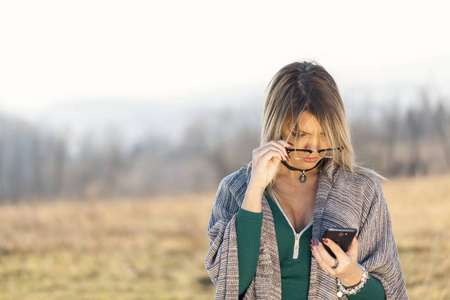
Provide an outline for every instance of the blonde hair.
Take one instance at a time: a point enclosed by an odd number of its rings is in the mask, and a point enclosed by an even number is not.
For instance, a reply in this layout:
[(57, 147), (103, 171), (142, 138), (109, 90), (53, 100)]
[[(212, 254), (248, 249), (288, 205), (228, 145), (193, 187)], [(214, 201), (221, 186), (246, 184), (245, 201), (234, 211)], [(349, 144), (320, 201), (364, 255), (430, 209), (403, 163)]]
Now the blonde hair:
[(282, 135), (282, 128), (287, 123), (292, 129), (297, 128), (300, 116), (304, 112), (308, 112), (315, 116), (326, 134), (330, 148), (342, 147), (344, 151), (338, 152), (331, 158), (325, 158), (353, 173), (355, 172), (355, 156), (351, 141), (350, 132), (343, 102), (336, 84), (333, 78), (321, 65), (311, 62), (294, 62), (280, 69), (269, 83), (267, 96), (264, 107), (261, 140), (261, 145), (273, 140), (279, 140)]

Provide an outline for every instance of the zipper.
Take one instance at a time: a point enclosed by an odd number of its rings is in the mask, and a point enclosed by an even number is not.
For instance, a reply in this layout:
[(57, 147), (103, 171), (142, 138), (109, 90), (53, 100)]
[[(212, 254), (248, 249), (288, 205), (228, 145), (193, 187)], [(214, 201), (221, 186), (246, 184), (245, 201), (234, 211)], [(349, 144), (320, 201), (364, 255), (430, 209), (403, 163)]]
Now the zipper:
[(293, 255), (293, 259), (298, 259), (299, 251), (299, 243), (301, 235), (311, 226), (313, 222), (311, 222), (299, 233), (296, 232), (289, 219), (278, 202), (278, 201), (274, 195), (271, 195), (278, 207), (284, 216), (286, 220), (290, 226), (293, 232), (294, 236), (294, 244)]
[(294, 249), (293, 254), (293, 259), (297, 259), (298, 258), (299, 250), (299, 242), (301, 234), (299, 233), (295, 233)]

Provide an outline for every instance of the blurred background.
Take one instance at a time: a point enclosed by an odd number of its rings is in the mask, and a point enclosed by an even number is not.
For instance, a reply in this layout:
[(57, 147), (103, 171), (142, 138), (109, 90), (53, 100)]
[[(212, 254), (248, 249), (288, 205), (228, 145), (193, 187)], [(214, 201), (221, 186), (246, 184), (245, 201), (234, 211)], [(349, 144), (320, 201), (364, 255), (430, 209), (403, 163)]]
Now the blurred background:
[(449, 299), (450, 294), (444, 274), (450, 272), (448, 232), (450, 165), (450, 42), (446, 37), (450, 24), (444, 4), (439, 1), (278, 1), (229, 1), (222, 3), (211, 1), (1, 1), (0, 7), (0, 218), (3, 222), (0, 231), (0, 299), (212, 299), (215, 290), (202, 264), (209, 244), (205, 233), (215, 191), (221, 179), (249, 162), (252, 149), (259, 145), (261, 115), (266, 87), (273, 76), (283, 66), (294, 61), (313, 60), (323, 65), (336, 80), (344, 101), (359, 162), (391, 180), (384, 184), (411, 299)]

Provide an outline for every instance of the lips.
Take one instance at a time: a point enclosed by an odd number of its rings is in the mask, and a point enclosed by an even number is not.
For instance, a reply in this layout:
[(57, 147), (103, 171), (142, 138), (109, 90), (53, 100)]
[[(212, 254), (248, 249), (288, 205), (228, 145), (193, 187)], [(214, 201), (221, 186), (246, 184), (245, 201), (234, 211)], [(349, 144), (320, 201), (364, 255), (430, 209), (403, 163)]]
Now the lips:
[(312, 163), (317, 162), (319, 158), (317, 157), (307, 157), (309, 158), (305, 158), (304, 161), (308, 163)]

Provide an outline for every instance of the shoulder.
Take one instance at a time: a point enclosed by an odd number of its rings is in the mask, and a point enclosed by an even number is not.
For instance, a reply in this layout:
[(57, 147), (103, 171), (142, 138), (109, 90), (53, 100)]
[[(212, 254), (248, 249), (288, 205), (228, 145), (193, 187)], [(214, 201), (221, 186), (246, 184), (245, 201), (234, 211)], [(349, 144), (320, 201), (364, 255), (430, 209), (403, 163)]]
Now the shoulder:
[(219, 186), (219, 190), (225, 190), (235, 197), (239, 197), (243, 192), (244, 194), (247, 187), (247, 185), (248, 175), (250, 171), (251, 166), (250, 166), (246, 168), (243, 167), (222, 179), (222, 180)]
[[(359, 224), (363, 224), (370, 214), (373, 214), (380, 217), (386, 213), (386, 201), (382, 189), (380, 178), (374, 171), (365, 168), (357, 167), (354, 173), (343, 169), (338, 169), (334, 178), (333, 187), (330, 193), (330, 198), (335, 200), (331, 202), (338, 205), (337, 207), (344, 207), (347, 212), (351, 212), (358, 218), (354, 221)], [(347, 218), (350, 214), (346, 214)]]
[(212, 215), (210, 221), (210, 226), (220, 219), (230, 220), (234, 214), (238, 211), (239, 207), (242, 203), (245, 193), (247, 185), (246, 175), (247, 173), (247, 168), (242, 168), (237, 171), (223, 178), (219, 185), (213, 206), (212, 211)]
[(382, 195), (382, 188), (380, 180), (380, 176), (375, 172), (369, 169), (361, 167), (356, 167), (354, 173), (338, 167), (337, 174), (334, 184), (337, 188), (343, 189), (353, 194), (357, 194), (361, 195), (365, 199), (369, 198), (373, 199), (375, 197)]
[(367, 186), (379, 186), (380, 184), (380, 177), (377, 173), (372, 170), (365, 168), (357, 166), (355, 169), (355, 172), (351, 172), (347, 170), (342, 169), (338, 177), (345, 181), (357, 183)]

